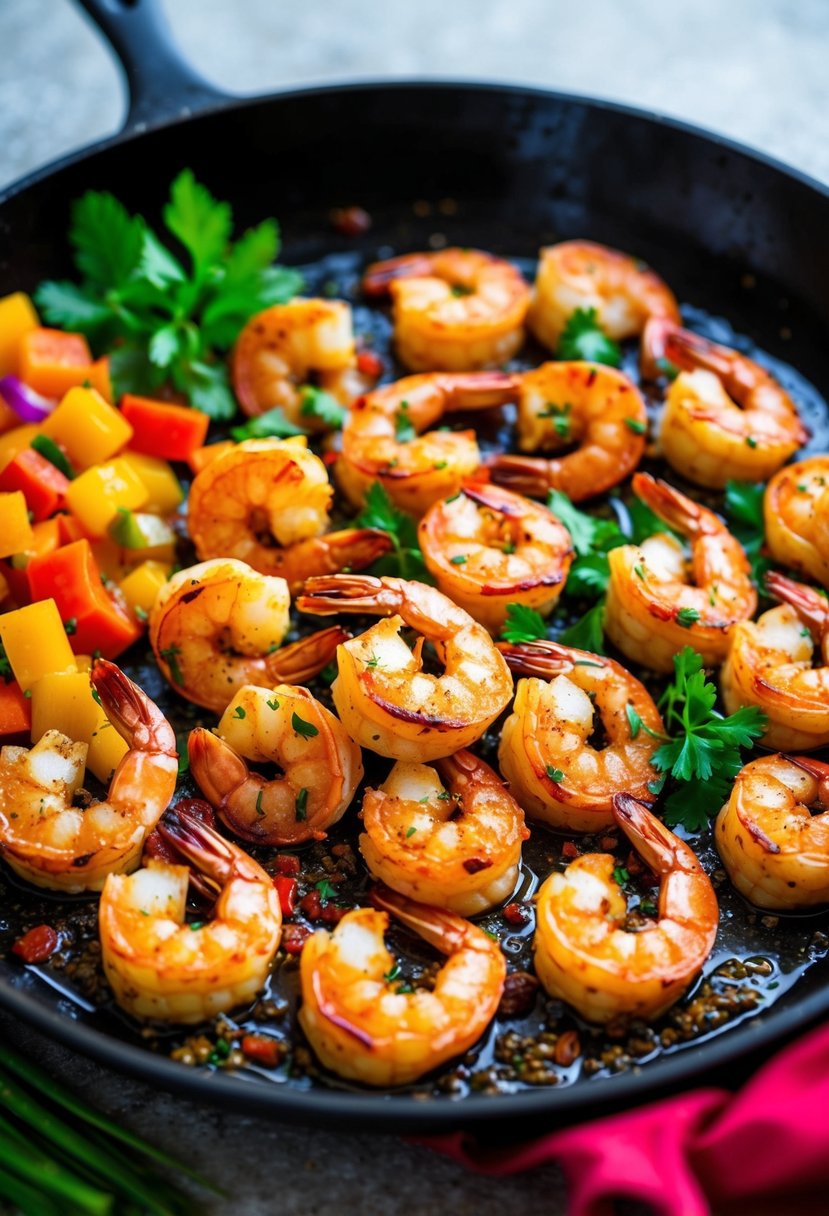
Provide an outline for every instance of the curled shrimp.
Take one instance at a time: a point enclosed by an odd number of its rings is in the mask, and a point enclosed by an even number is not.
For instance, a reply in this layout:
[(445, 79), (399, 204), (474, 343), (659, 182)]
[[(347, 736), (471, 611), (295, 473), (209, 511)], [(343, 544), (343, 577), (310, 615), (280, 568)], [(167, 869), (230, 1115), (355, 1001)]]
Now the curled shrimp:
[[(416, 902), (383, 888), (373, 894), (376, 908), (358, 908), (346, 914), (332, 933), (320, 929), (305, 944), (301, 958), (302, 1003), (298, 1019), (315, 1053), (326, 1067), (350, 1080), (381, 1087), (407, 1084), (474, 1046), (494, 1016), (503, 991), (506, 967), (500, 946), (477, 927), (449, 911)], [(383, 941), (390, 913), (447, 958), (431, 991), (403, 985), (394, 979), (396, 962)]]
[(253, 1001), (265, 985), (281, 936), (281, 909), (271, 877), (249, 855), (196, 818), (182, 811), (169, 814), (158, 826), (163, 838), (198, 872), (202, 886), (206, 881), (218, 895), (210, 917), (199, 923), (184, 923), (190, 867), (154, 860), (129, 876), (109, 875), (101, 896), (98, 918), (104, 972), (119, 1005), (136, 1018), (186, 1024), (198, 1023)]
[(15, 873), (39, 886), (73, 893), (100, 890), (108, 874), (134, 869), (139, 863), (144, 840), (167, 807), (175, 791), (178, 768), (175, 733), (157, 706), (114, 664), (100, 658), (93, 663), (90, 679), (108, 720), (130, 747), (111, 778), (106, 799), (81, 808), (72, 802), (84, 779), (87, 745), (71, 741), (59, 731), (49, 729), (31, 749), (7, 746), (0, 749), (0, 851)]
[[(659, 711), (645, 687), (621, 665), (611, 659), (544, 640), (522, 644), (499, 643), (499, 648), (514, 674), (530, 677), (518, 681), (513, 709), (503, 726), (498, 755), (499, 765), (513, 793), (529, 815), (561, 830), (593, 832), (614, 824), (612, 798), (623, 791), (641, 800), (650, 800), (648, 784), (657, 777), (649, 762), (664, 736), (664, 725)], [(603, 746), (595, 747), (590, 741), (598, 720), (604, 732)]]
[(342, 300), (303, 298), (270, 307), (252, 317), (237, 339), (231, 359), (231, 371), (234, 390), (244, 412), (249, 415), (257, 415), (276, 407), (281, 408), (289, 421), (309, 431), (325, 429), (324, 424), (305, 410), (303, 388), (311, 382), (330, 393), (346, 406), (371, 383), (358, 372), (350, 306)]
[(815, 456), (782, 468), (769, 482), (764, 498), (764, 512), (766, 541), (774, 559), (802, 574), (808, 575), (829, 588), (829, 456)]
[(333, 659), (338, 645), (350, 636), (340, 626), (324, 630), (286, 646), (280, 646), (289, 626), (290, 592), (283, 578), (260, 574), (236, 559), (213, 559), (177, 572), (160, 590), (150, 615), (149, 637), (160, 671), (172, 686), (191, 701), (220, 714), (240, 687), (250, 683), (270, 688), (279, 683), (305, 683)]
[[(332, 686), (333, 701), (348, 732), (357, 743), (382, 755), (404, 760), (428, 761), (449, 755), (476, 742), (507, 704), (512, 693), (512, 677), (486, 629), (438, 590), (420, 583), (387, 577), (341, 575), (311, 579), (306, 584), (306, 593), (297, 600), (299, 610), (314, 614), (363, 613), (386, 618), (337, 649), (338, 675)], [(424, 670), (423, 646), (431, 643), (444, 670), (439, 676)], [(412, 650), (399, 634), (406, 625), (419, 635)]]
[[(768, 716), (762, 742), (769, 748), (791, 750), (809, 750), (829, 745), (829, 604), (824, 596), (808, 586), (794, 582), (775, 571), (766, 576), (768, 589), (782, 604), (763, 613), (757, 622), (745, 621), (734, 627), (729, 653), (721, 673), (721, 689), (727, 712), (732, 713), (742, 706), (756, 706)], [(814, 650), (817, 645), (819, 664), (814, 666)]]
[(211, 461), (192, 481), (188, 505), (188, 529), (200, 559), (237, 558), (263, 574), (282, 576), (294, 591), (312, 574), (329, 573), (348, 567), (363, 568), (389, 549), (389, 536), (375, 529), (348, 529), (323, 535), (333, 492), (324, 463), (306, 447), (304, 437), (299, 440), (245, 440)]
[[(324, 837), (326, 829), (343, 816), (363, 775), (360, 749), (348, 736), (341, 722), (304, 688), (278, 684), (272, 691), (249, 685), (240, 689), (226, 709), (214, 734), (200, 727), (190, 733), (188, 744), (191, 772), (200, 789), (226, 825), (244, 839), (258, 844), (285, 845)], [(250, 770), (247, 761), (278, 765), (279, 773), (270, 779)]]
[(530, 289), (517, 268), (507, 261), (476, 249), (449, 248), (435, 252), (416, 253), (375, 263), (368, 268), (362, 282), (368, 296), (392, 295), (395, 342), (400, 361), (412, 371), (466, 371), (501, 366), (515, 354), (524, 341), (524, 323), (530, 301)]
[(522, 375), (518, 411), (519, 447), (526, 453), (540, 449), (564, 451), (561, 456), (546, 457), (498, 454), (488, 463), (493, 480), (531, 497), (544, 497), (551, 488), (563, 491), (575, 502), (599, 495), (622, 481), (638, 466), (644, 453), (647, 416), (643, 397), (630, 379), (621, 372), (597, 364), (577, 361), (547, 363)]
[(829, 902), (829, 765), (811, 758), (779, 755), (761, 757), (745, 765), (737, 776), (729, 800), (721, 810), (715, 823), (714, 840), (731, 882), (744, 897), (760, 908), (791, 911)]
[(703, 965), (714, 944), (718, 922), (718, 904), (712, 885), (691, 848), (666, 828), (645, 805), (626, 794), (616, 794), (613, 801), (614, 817), (643, 861), (660, 879), (657, 919), (633, 933), (624, 928), (628, 902), (613, 874), (618, 863), (611, 854), (582, 854), (562, 873), (553, 873), (541, 886), (537, 906), (537, 927), (534, 942), (536, 971), (547, 992), (571, 1004), (588, 1022), (605, 1023), (620, 1017), (656, 1018), (678, 1000)]
[(437, 761), (434, 766), (398, 761), (380, 788), (366, 790), (362, 810), (364, 829), (358, 844), (371, 874), (393, 889), (420, 902), (433, 904), (465, 916), (477, 915), (508, 898), (516, 887), (522, 843), (528, 836), (521, 807), (505, 789), (503, 780), (487, 765), (467, 750)]
[(681, 543), (669, 533), (659, 533), (638, 545), (630, 544), (614, 549), (609, 554), (610, 575), (604, 628), (611, 641), (629, 658), (654, 671), (672, 672), (674, 655), (688, 644), (699, 652), (707, 665), (719, 665), (726, 657), (734, 624), (752, 616), (758, 599), (750, 577), (749, 562), (742, 547), (713, 512), (691, 500), (666, 483), (643, 473), (633, 476), (633, 490), (667, 525), (690, 540), (690, 563), (686, 561)]
[(355, 403), (343, 427), (341, 456), (335, 469), (343, 492), (355, 504), (360, 506), (371, 483), (379, 482), (395, 505), (418, 516), (436, 501), (457, 492), (462, 482), (480, 466), (481, 458), (474, 431), (431, 431), (449, 411), (483, 410), (514, 400), (519, 378), (499, 371), (459, 373), (439, 373), (406, 377), (367, 394)]
[(484, 483), (465, 482), (458, 494), (433, 504), (419, 524), (418, 537), (425, 562), (441, 591), (495, 634), (506, 619), (508, 604), (521, 603), (548, 616), (562, 592), (573, 557), (573, 545), (568, 531), (550, 510), (506, 489)]
[(548, 348), (555, 350), (569, 318), (577, 310), (595, 309), (599, 325), (612, 339), (619, 340), (640, 334), (651, 317), (663, 317), (678, 323), (680, 316), (676, 299), (664, 281), (638, 259), (611, 248), (590, 241), (572, 240), (542, 249), (535, 283), (534, 296), (528, 319), (532, 332)]
[(809, 438), (791, 398), (768, 372), (748, 357), (664, 320), (650, 322), (643, 340), (647, 353), (644, 360), (663, 365), (665, 361), (684, 370), (670, 384), (660, 427), (660, 445), (669, 464), (689, 480), (708, 488), (723, 488), (730, 479), (765, 481)]

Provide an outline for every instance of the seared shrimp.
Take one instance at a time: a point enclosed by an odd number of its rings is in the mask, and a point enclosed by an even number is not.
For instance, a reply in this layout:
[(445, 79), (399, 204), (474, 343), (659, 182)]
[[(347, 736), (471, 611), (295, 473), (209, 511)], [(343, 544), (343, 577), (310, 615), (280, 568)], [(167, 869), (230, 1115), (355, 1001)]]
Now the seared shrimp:
[(496, 371), (491, 372), (443, 373), (407, 377), (367, 394), (355, 403), (343, 428), (341, 456), (336, 467), (338, 480), (347, 497), (356, 505), (362, 504), (367, 488), (377, 480), (397, 506), (419, 516), (436, 501), (457, 492), (462, 482), (479, 467), (481, 459), (474, 431), (429, 431), (447, 412), (487, 409), (515, 399), (519, 378)]
[(760, 758), (745, 765), (736, 778), (728, 803), (720, 810), (715, 827), (715, 842), (730, 879), (743, 896), (760, 908), (791, 911), (829, 902), (829, 765), (809, 758), (777, 754)]
[(16, 873), (37, 885), (67, 892), (100, 891), (108, 874), (129, 871), (139, 864), (143, 843), (168, 805), (175, 791), (178, 763), (174, 731), (156, 705), (112, 663), (102, 659), (94, 661), (90, 679), (109, 721), (130, 746), (111, 779), (106, 799), (83, 808), (72, 801), (83, 782), (87, 744), (74, 742), (56, 730), (48, 730), (31, 749), (9, 746), (0, 749), (0, 853)]
[(239, 560), (215, 558), (180, 571), (161, 588), (150, 615), (149, 637), (160, 670), (171, 685), (191, 701), (220, 714), (243, 684), (256, 684), (270, 689), (277, 683), (304, 683), (318, 673), (335, 655), (337, 646), (350, 636), (341, 627), (333, 627), (282, 648), (281, 644), (289, 625), (290, 592), (284, 579), (260, 574)]
[(535, 284), (534, 296), (528, 319), (531, 330), (544, 345), (554, 351), (569, 318), (577, 309), (596, 309), (598, 323), (611, 338), (618, 340), (639, 335), (650, 317), (663, 317), (678, 323), (680, 318), (677, 302), (667, 285), (638, 259), (608, 247), (593, 242), (573, 240), (542, 249)]
[(713, 512), (685, 497), (672, 487), (645, 474), (634, 475), (633, 490), (671, 528), (689, 538), (691, 557), (687, 564), (681, 543), (668, 533), (653, 535), (640, 545), (624, 545), (609, 552), (610, 575), (604, 628), (611, 641), (629, 658), (654, 671), (673, 672), (673, 656), (687, 644), (695, 648), (709, 666), (722, 663), (728, 651), (731, 630), (738, 621), (750, 618), (756, 608), (757, 596), (750, 578), (749, 563), (742, 547)]
[(525, 452), (564, 449), (565, 455), (546, 458), (504, 454), (495, 456), (490, 463), (491, 476), (496, 482), (533, 497), (544, 497), (551, 488), (563, 491), (575, 502), (601, 494), (626, 478), (638, 465), (644, 453), (647, 416), (643, 398), (632, 381), (621, 372), (595, 364), (577, 361), (547, 363), (522, 375), (518, 412), (519, 447)]
[(723, 488), (729, 479), (765, 481), (809, 438), (790, 397), (769, 373), (748, 357), (688, 331), (668, 321), (650, 322), (643, 341), (647, 349), (646, 363), (666, 360), (683, 370), (670, 385), (660, 427), (660, 445), (669, 464), (689, 480), (709, 488)]
[(548, 993), (571, 1004), (588, 1022), (605, 1023), (620, 1017), (656, 1018), (680, 997), (703, 965), (714, 944), (718, 922), (718, 906), (713, 887), (691, 848), (666, 828), (642, 803), (624, 793), (614, 796), (614, 817), (643, 861), (660, 879), (657, 920), (633, 933), (624, 928), (628, 902), (613, 874), (618, 863), (611, 854), (584, 854), (571, 863), (564, 873), (553, 873), (541, 886), (537, 906), (537, 926), (534, 944), (536, 972)]
[(392, 295), (395, 341), (400, 360), (412, 371), (465, 371), (499, 366), (511, 359), (524, 341), (524, 323), (530, 301), (530, 289), (517, 268), (505, 260), (479, 250), (450, 248), (435, 252), (416, 253), (372, 264), (363, 278), (364, 289), (369, 296)]
[(188, 505), (188, 528), (199, 558), (238, 558), (263, 574), (282, 576), (294, 591), (311, 575), (368, 565), (389, 548), (388, 535), (373, 529), (348, 529), (323, 535), (333, 494), (324, 463), (305, 446), (305, 438), (286, 440), (268, 439), (243, 441), (210, 462), (192, 481)]
[(311, 382), (333, 395), (346, 406), (371, 384), (357, 369), (351, 310), (348, 304), (340, 300), (302, 298), (268, 308), (252, 317), (239, 336), (232, 354), (231, 369), (234, 390), (244, 412), (249, 415), (256, 415), (279, 406), (289, 421), (310, 431), (324, 430), (324, 423), (303, 411), (303, 388)]
[[(305, 594), (296, 601), (300, 610), (314, 614), (363, 613), (387, 618), (337, 649), (338, 675), (332, 686), (333, 700), (345, 728), (359, 744), (382, 755), (404, 760), (427, 761), (447, 756), (476, 742), (507, 704), (512, 693), (512, 679), (505, 662), (486, 630), (446, 596), (424, 584), (388, 577), (342, 575), (308, 580)], [(439, 676), (424, 671), (422, 652), (425, 643), (430, 641), (444, 670)], [(412, 650), (399, 634), (406, 625), (419, 635)]]
[[(729, 714), (746, 705), (757, 706), (768, 716), (762, 742), (769, 748), (792, 750), (809, 750), (829, 745), (829, 604), (824, 596), (808, 586), (794, 582), (773, 571), (767, 577), (769, 592), (784, 603), (762, 614), (757, 622), (745, 621), (735, 627), (728, 656), (722, 670), (721, 687), (724, 702)], [(818, 649), (819, 666), (812, 665), (815, 645)]]
[[(500, 946), (477, 927), (448, 911), (414, 902), (382, 887), (373, 897), (380, 910), (363, 907), (347, 913), (332, 933), (320, 929), (305, 944), (301, 958), (302, 1003), (298, 1019), (315, 1053), (325, 1066), (346, 1079), (381, 1087), (406, 1084), (472, 1048), (494, 1016), (503, 991), (506, 967)], [(449, 959), (437, 975), (433, 990), (414, 989), (394, 979), (396, 962), (383, 941), (390, 913)]]
[(209, 918), (201, 923), (184, 923), (190, 867), (154, 860), (131, 876), (109, 875), (99, 904), (99, 928), (104, 972), (119, 1005), (136, 1018), (186, 1024), (198, 1023), (253, 1001), (265, 984), (281, 938), (281, 907), (272, 880), (257, 862), (192, 815), (176, 811), (158, 826), (165, 839), (219, 894)]
[[(498, 756), (499, 765), (513, 792), (529, 815), (561, 830), (593, 832), (613, 824), (612, 800), (615, 794), (625, 792), (641, 800), (650, 800), (648, 785), (656, 775), (649, 762), (664, 736), (664, 725), (655, 703), (643, 685), (616, 661), (549, 641), (498, 645), (513, 673), (531, 677), (518, 682), (513, 709), (502, 730)], [(605, 734), (604, 746), (595, 747), (589, 742), (598, 718)]]
[(573, 557), (573, 545), (568, 531), (550, 510), (508, 490), (487, 483), (465, 483), (458, 494), (434, 504), (420, 522), (418, 535), (423, 557), (440, 590), (492, 632), (496, 633), (504, 622), (509, 603), (522, 603), (548, 616), (562, 592)]
[[(283, 845), (324, 837), (327, 828), (340, 819), (350, 803), (363, 774), (360, 750), (347, 734), (342, 724), (304, 688), (279, 685), (271, 691), (253, 686), (241, 687), (225, 711), (214, 734), (200, 727), (191, 732), (188, 745), (191, 771), (200, 789), (228, 827), (244, 839), (258, 844)], [(270, 779), (250, 770), (247, 761), (279, 765), (279, 774)]]
[(464, 916), (477, 915), (509, 897), (516, 886), (522, 843), (528, 836), (521, 807), (505, 789), (503, 780), (487, 765), (467, 750), (437, 761), (434, 766), (398, 761), (379, 789), (367, 789), (361, 810), (365, 832), (360, 836), (360, 849), (373, 876), (393, 889), (419, 901), (443, 907)]
[(764, 497), (764, 509), (766, 540), (773, 557), (779, 562), (815, 579), (829, 588), (829, 456), (815, 456), (784, 467), (770, 481)]

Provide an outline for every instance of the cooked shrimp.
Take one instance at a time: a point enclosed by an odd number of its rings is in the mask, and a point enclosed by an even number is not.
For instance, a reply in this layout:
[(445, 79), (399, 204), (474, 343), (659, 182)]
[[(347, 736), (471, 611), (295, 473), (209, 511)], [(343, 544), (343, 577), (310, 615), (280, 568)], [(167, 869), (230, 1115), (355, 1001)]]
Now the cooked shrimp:
[(718, 906), (713, 887), (691, 848), (666, 828), (643, 804), (626, 794), (617, 794), (613, 801), (614, 817), (643, 861), (659, 878), (658, 919), (634, 933), (624, 928), (628, 902), (613, 874), (618, 863), (611, 854), (584, 854), (571, 863), (564, 873), (553, 873), (540, 888), (537, 906), (537, 926), (534, 944), (536, 972), (548, 993), (569, 1003), (589, 1022), (605, 1023), (620, 1017), (656, 1018), (680, 997), (707, 959), (714, 943), (718, 922)]
[(336, 647), (348, 638), (348, 632), (339, 627), (323, 630), (284, 647), (280, 645), (288, 629), (290, 594), (285, 579), (260, 574), (239, 560), (217, 558), (179, 571), (160, 590), (150, 615), (149, 637), (160, 671), (176, 690), (195, 703), (220, 714), (241, 686), (253, 683), (269, 689), (279, 683), (305, 683), (335, 657)]
[(263, 574), (282, 576), (294, 590), (310, 575), (369, 565), (390, 547), (388, 535), (374, 529), (348, 529), (323, 535), (333, 492), (324, 463), (306, 447), (303, 438), (287, 440), (268, 439), (243, 441), (210, 462), (192, 481), (188, 505), (188, 529), (200, 559), (238, 558)]
[(458, 494), (434, 504), (420, 522), (418, 535), (425, 562), (440, 590), (494, 633), (501, 629), (510, 603), (522, 603), (548, 616), (561, 594), (574, 553), (569, 532), (550, 510), (510, 491), (484, 483), (467, 482)]
[(170, 802), (176, 787), (178, 764), (174, 731), (156, 705), (112, 663), (100, 658), (93, 663), (90, 680), (109, 721), (129, 746), (110, 783), (106, 799), (83, 808), (73, 804), (74, 796), (83, 783), (87, 744), (74, 742), (57, 730), (48, 730), (32, 748), (6, 746), (0, 749), (0, 853), (16, 873), (37, 885), (71, 893), (100, 890), (108, 874), (128, 871), (138, 866), (144, 841)]
[(530, 289), (517, 268), (505, 260), (479, 250), (450, 248), (435, 252), (415, 253), (369, 265), (363, 280), (364, 289), (369, 296), (392, 295), (395, 341), (398, 355), (405, 366), (414, 371), (465, 371), (501, 366), (515, 354), (524, 341), (524, 324), (530, 301)]
[(234, 390), (244, 412), (249, 415), (256, 415), (279, 406), (289, 421), (309, 431), (325, 430), (324, 424), (304, 410), (303, 388), (312, 382), (347, 405), (372, 383), (357, 370), (351, 308), (342, 300), (305, 298), (270, 307), (252, 317), (239, 336), (232, 354), (231, 369)]
[(535, 283), (534, 296), (528, 320), (531, 330), (544, 345), (554, 351), (569, 318), (578, 309), (595, 309), (598, 323), (611, 338), (618, 340), (639, 335), (650, 317), (663, 317), (678, 323), (680, 318), (677, 302), (667, 285), (638, 259), (616, 250), (593, 242), (572, 240), (542, 249)]
[(355, 403), (344, 426), (342, 436), (342, 452), (336, 468), (338, 480), (345, 494), (356, 505), (362, 504), (367, 488), (377, 480), (397, 506), (418, 516), (438, 500), (457, 492), (462, 482), (480, 466), (481, 458), (474, 431), (429, 431), (450, 411), (480, 410), (504, 404), (516, 398), (518, 377), (497, 372), (443, 373), (407, 377), (369, 393)]
[(521, 844), (528, 836), (521, 807), (505, 789), (503, 780), (487, 765), (467, 750), (437, 761), (434, 766), (398, 761), (379, 789), (367, 789), (361, 810), (365, 831), (360, 837), (360, 849), (373, 876), (393, 889), (416, 900), (440, 906), (464, 916), (476, 915), (507, 899), (515, 889), (521, 857)]
[[(722, 670), (721, 687), (724, 702), (729, 714), (746, 705), (758, 706), (768, 717), (762, 741), (769, 748), (792, 750), (809, 750), (829, 745), (829, 602), (816, 591), (772, 571), (767, 577), (768, 589), (783, 604), (762, 614), (757, 622), (745, 621), (734, 628), (728, 656)], [(815, 645), (818, 649), (819, 666), (812, 665)]]
[(773, 557), (779, 562), (815, 579), (829, 588), (829, 456), (815, 456), (782, 468), (769, 482), (764, 498), (764, 511), (766, 540)]
[[(278, 684), (273, 690), (250, 686), (241, 687), (225, 710), (214, 735), (201, 727), (191, 731), (188, 744), (191, 771), (200, 789), (228, 827), (244, 839), (259, 844), (282, 845), (323, 838), (327, 828), (340, 819), (350, 803), (363, 774), (360, 750), (347, 734), (342, 724), (304, 688)], [(279, 774), (270, 779), (250, 770), (247, 761), (278, 765)]]
[(669, 526), (689, 539), (691, 555), (687, 563), (681, 543), (670, 534), (660, 533), (637, 545), (624, 545), (609, 552), (610, 576), (606, 606), (605, 629), (610, 640), (629, 658), (654, 671), (673, 672), (673, 656), (688, 644), (697, 650), (709, 666), (723, 662), (730, 643), (730, 632), (737, 621), (750, 618), (758, 603), (744, 549), (713, 512), (679, 493), (665, 482), (637, 473), (632, 481), (635, 493)]
[(736, 778), (728, 803), (720, 810), (715, 827), (715, 843), (732, 883), (743, 896), (760, 908), (791, 911), (829, 902), (829, 765), (809, 758), (777, 754), (760, 758), (745, 765)]
[[(520, 644), (498, 643), (513, 673), (531, 677), (518, 682), (512, 713), (503, 725), (498, 756), (500, 767), (512, 791), (528, 814), (560, 830), (593, 832), (613, 824), (612, 797), (624, 791), (641, 800), (652, 800), (647, 785), (657, 777), (649, 762), (664, 736), (664, 725), (656, 705), (643, 685), (616, 661), (600, 656), (544, 640)], [(604, 733), (603, 746), (593, 746), (590, 741), (598, 721)]]
[(660, 446), (672, 467), (693, 482), (711, 488), (723, 488), (729, 479), (765, 481), (809, 438), (791, 398), (768, 372), (750, 358), (664, 320), (649, 323), (644, 339), (648, 361), (659, 363), (666, 361), (683, 369), (669, 387), (660, 430)]
[(101, 896), (98, 918), (104, 972), (119, 1005), (136, 1018), (187, 1024), (198, 1023), (253, 1001), (265, 984), (281, 938), (281, 909), (273, 881), (257, 862), (192, 815), (176, 811), (158, 826), (166, 841), (219, 892), (210, 917), (202, 923), (184, 923), (190, 868), (156, 860), (129, 876), (109, 875)]
[[(303, 998), (298, 1019), (315, 1053), (326, 1067), (348, 1079), (379, 1087), (406, 1084), (473, 1047), (494, 1016), (503, 991), (506, 968), (500, 946), (477, 927), (450, 912), (414, 902), (382, 887), (373, 897), (380, 910), (363, 907), (347, 913), (332, 933), (320, 929), (304, 944), (300, 965)], [(418, 988), (413, 991), (394, 979), (396, 962), (383, 941), (389, 920), (388, 912), (448, 958), (430, 991)]]
[[(358, 613), (386, 617), (361, 635), (337, 648), (338, 675), (332, 686), (333, 700), (345, 728), (359, 744), (382, 755), (404, 760), (427, 761), (447, 756), (476, 742), (507, 704), (512, 693), (512, 679), (505, 662), (486, 630), (446, 596), (425, 584), (388, 577), (341, 575), (308, 580), (305, 594), (296, 601), (299, 610), (313, 614)], [(431, 643), (444, 670), (439, 676), (423, 671), (423, 646)], [(411, 650), (399, 633), (407, 625), (419, 635)]]
[(547, 363), (522, 375), (518, 411), (519, 447), (525, 452), (563, 449), (564, 455), (547, 458), (505, 454), (495, 456), (489, 463), (492, 479), (530, 497), (544, 497), (551, 488), (563, 491), (575, 502), (601, 494), (626, 478), (638, 465), (644, 453), (647, 416), (643, 398), (633, 382), (621, 372), (595, 364), (577, 361)]

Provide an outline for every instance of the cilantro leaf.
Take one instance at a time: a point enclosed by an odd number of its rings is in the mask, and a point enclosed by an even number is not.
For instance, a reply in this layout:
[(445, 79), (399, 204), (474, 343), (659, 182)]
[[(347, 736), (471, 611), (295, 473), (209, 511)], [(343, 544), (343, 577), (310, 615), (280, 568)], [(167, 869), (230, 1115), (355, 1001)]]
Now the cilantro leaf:
[(201, 278), (209, 267), (220, 260), (225, 253), (230, 238), (232, 218), (230, 204), (216, 201), (205, 186), (197, 182), (191, 170), (185, 169), (178, 174), (171, 185), (170, 198), (163, 211), (164, 222), (172, 234), (177, 237), (192, 258), (195, 278)]
[(725, 490), (725, 509), (731, 531), (741, 543), (749, 559), (752, 579), (761, 597), (768, 598), (765, 583), (766, 576), (774, 563), (764, 554), (765, 540), (764, 502), (765, 484), (729, 481)]
[(76, 264), (90, 285), (105, 289), (120, 286), (127, 281), (140, 262), (146, 225), (140, 216), (130, 216), (123, 205), (110, 193), (89, 191), (74, 203), (72, 209), (69, 239), (74, 248)]
[(248, 439), (273, 437), (284, 438), (305, 434), (301, 429), (289, 421), (280, 407), (276, 407), (250, 419), (244, 424), (231, 428), (231, 436), (237, 443)]
[(304, 385), (300, 391), (301, 400), (300, 411), (301, 415), (316, 418), (332, 430), (341, 430), (349, 411), (339, 403), (330, 393), (310, 385)]
[(387, 532), (393, 545), (392, 551), (379, 559), (372, 567), (372, 572), (379, 575), (385, 574), (433, 584), (433, 580), (427, 569), (418, 543), (417, 526), (409, 515), (395, 507), (381, 483), (374, 481), (367, 492), (363, 509), (353, 522), (356, 527), (374, 528)]
[(595, 553), (587, 556), (577, 558), (573, 563), (569, 572), (566, 587), (567, 593), (584, 598), (594, 598), (605, 593), (609, 584), (610, 574), (609, 562), (605, 553)]
[(93, 333), (112, 320), (111, 310), (102, 303), (93, 290), (67, 281), (48, 281), (41, 284), (35, 292), (35, 301), (40, 311), (51, 324), (88, 334)]
[(615, 367), (621, 364), (621, 350), (618, 344), (609, 338), (598, 322), (596, 308), (584, 309), (578, 308), (570, 316), (560, 337), (556, 351), (556, 357), (563, 360), (581, 360), (600, 363)]
[(558, 639), (562, 644), (597, 654), (604, 654), (604, 634), (603, 630), (605, 601), (603, 597), (576, 622), (562, 633)]
[(501, 637), (506, 641), (512, 644), (528, 643), (545, 638), (547, 634), (546, 624), (542, 616), (535, 610), (519, 603), (512, 603), (507, 606), (506, 620), (502, 628)]
[(174, 382), (178, 388), (187, 393), (191, 406), (215, 420), (227, 420), (233, 417), (236, 412), (236, 401), (230, 387), (227, 367), (223, 364), (208, 364), (198, 361), (193, 361), (179, 370), (174, 376)]
[(566, 494), (557, 490), (551, 490), (548, 497), (547, 506), (569, 532), (577, 555), (581, 557), (593, 554), (596, 549), (604, 549), (623, 543), (625, 539), (615, 520), (597, 518), (578, 509)]

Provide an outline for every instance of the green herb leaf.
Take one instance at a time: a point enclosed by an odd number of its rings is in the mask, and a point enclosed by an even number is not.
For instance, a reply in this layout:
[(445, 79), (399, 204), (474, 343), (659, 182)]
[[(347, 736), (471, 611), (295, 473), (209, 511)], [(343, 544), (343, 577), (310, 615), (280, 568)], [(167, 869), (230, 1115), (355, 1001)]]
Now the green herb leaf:
[(554, 782), (559, 783), (563, 781), (565, 777), (565, 775), (563, 771), (551, 765), (547, 765), (545, 770), (548, 778)]
[(605, 601), (603, 597), (575, 623), (564, 631), (559, 638), (562, 644), (597, 654), (604, 654), (604, 621)]
[(502, 628), (501, 637), (511, 644), (517, 644), (531, 642), (544, 638), (548, 635), (545, 621), (537, 611), (524, 605), (516, 603), (512, 603), (507, 606), (506, 620)]
[(294, 711), (292, 714), (291, 724), (294, 731), (305, 738), (311, 738), (316, 737), (319, 733), (318, 728), (311, 723), (304, 720)]
[(341, 430), (349, 411), (344, 407), (329, 393), (321, 389), (306, 384), (300, 391), (301, 404), (300, 409), (301, 415), (316, 418), (332, 430)]
[(433, 584), (434, 580), (426, 568), (418, 542), (417, 526), (411, 517), (395, 507), (381, 483), (374, 481), (367, 491), (363, 509), (354, 521), (354, 526), (374, 528), (387, 532), (391, 540), (394, 550), (374, 563), (372, 572), (379, 575), (385, 574)]
[(676, 619), (677, 623), (684, 628), (689, 628), (694, 624), (700, 620), (700, 613), (694, 608), (684, 607), (677, 612)]
[(560, 337), (556, 351), (557, 358), (564, 360), (582, 360), (617, 367), (621, 364), (621, 350), (618, 344), (607, 336), (597, 320), (597, 312), (596, 308), (584, 309), (578, 308), (571, 314)]
[(231, 436), (237, 443), (248, 439), (269, 438), (286, 438), (302, 434), (302, 429), (289, 421), (280, 407), (276, 407), (250, 419), (244, 424), (231, 428)]
[(139, 265), (144, 241), (145, 225), (140, 216), (130, 216), (124, 207), (111, 193), (89, 191), (73, 204), (69, 236), (70, 242), (74, 248), (76, 264), (89, 283), (105, 290), (123, 285)]
[(296, 797), (295, 802), (295, 818), (297, 822), (307, 820), (307, 806), (308, 792), (307, 788), (302, 788)]
[(183, 687), (184, 683), (182, 672), (178, 661), (178, 657), (181, 653), (180, 648), (174, 644), (169, 647), (159, 651), (160, 656), (166, 660), (169, 667), (171, 676), (174, 683), (180, 687)]
[(322, 879), (314, 884), (317, 891), (319, 892), (321, 905), (325, 907), (329, 901), (334, 900), (336, 893), (335, 889), (328, 879)]
[(35, 436), (31, 441), (30, 446), (61, 472), (69, 480), (74, 479), (75, 474), (67, 458), (57, 443), (48, 436), (40, 434)]
[(612, 870), (612, 876), (615, 882), (622, 888), (629, 880), (630, 876), (629, 872), (625, 867), (618, 865)]

